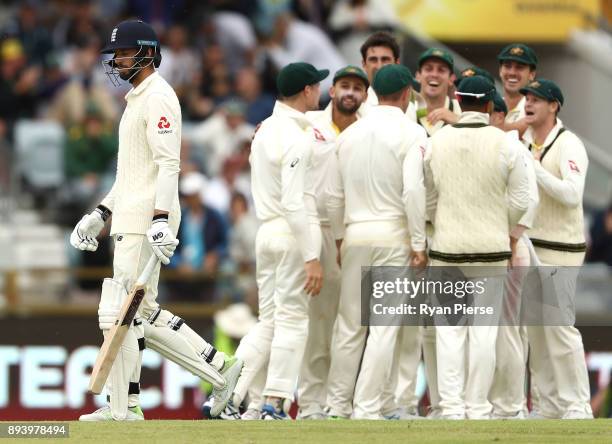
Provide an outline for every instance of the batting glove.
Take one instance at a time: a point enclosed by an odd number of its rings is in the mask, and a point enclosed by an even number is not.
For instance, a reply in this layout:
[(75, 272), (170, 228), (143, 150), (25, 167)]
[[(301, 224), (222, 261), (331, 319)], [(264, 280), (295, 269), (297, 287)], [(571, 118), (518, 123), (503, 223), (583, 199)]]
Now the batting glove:
[(168, 225), (168, 218), (159, 218), (154, 220), (151, 227), (146, 234), (149, 242), (155, 254), (165, 266), (170, 263), (170, 259), (174, 254), (175, 249), (179, 242), (170, 229)]
[(96, 238), (104, 227), (106, 221), (110, 215), (110, 210), (102, 206), (98, 206), (92, 213), (86, 215), (78, 222), (70, 236), (70, 242), (73, 247), (85, 251), (96, 251), (98, 246), (98, 242)]

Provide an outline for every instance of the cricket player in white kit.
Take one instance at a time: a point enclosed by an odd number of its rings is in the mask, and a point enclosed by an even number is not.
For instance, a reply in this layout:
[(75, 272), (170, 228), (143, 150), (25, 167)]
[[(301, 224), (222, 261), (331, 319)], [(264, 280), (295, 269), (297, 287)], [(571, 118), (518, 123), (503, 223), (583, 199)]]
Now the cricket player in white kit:
[(306, 116), (310, 119), (313, 125), (313, 174), (318, 215), (321, 226), (322, 239), (321, 260), (324, 282), (320, 295), (310, 301), (309, 326), (309, 333), (298, 386), (299, 419), (326, 419), (326, 411), (327, 382), (331, 358), (330, 354), (333, 328), (336, 319), (340, 290), (340, 269), (337, 260), (337, 251), (334, 237), (332, 233), (326, 207), (330, 173), (336, 161), (336, 140), (339, 135), (359, 118), (359, 109), (366, 97), (369, 79), (360, 67), (348, 66), (337, 71), (333, 78), (333, 85), (329, 90), (331, 101), (324, 110), (307, 112)]
[[(85, 215), (76, 226), (69, 240), (74, 247), (86, 251), (96, 251), (98, 244), (96, 238), (112, 214), (111, 234), (115, 242), (113, 277), (104, 280), (98, 313), (100, 328), (105, 335), (114, 324), (129, 290), (153, 253), (163, 264), (168, 264), (178, 243), (176, 236), (180, 221), (178, 185), (181, 131), (181, 112), (177, 96), (171, 87), (155, 70), (161, 62), (160, 45), (154, 30), (147, 24), (138, 20), (129, 20), (116, 25), (103, 52), (114, 54), (105, 64), (109, 77), (116, 86), (121, 78), (134, 86), (125, 96), (127, 104), (119, 126), (119, 147), (116, 180), (110, 192), (92, 213)], [(139, 384), (142, 354), (145, 344), (200, 377), (212, 383), (219, 413), (228, 401), (242, 368), (242, 362), (217, 351), (186, 325), (182, 319), (159, 307), (156, 301), (160, 266), (159, 262), (147, 285), (144, 299), (114, 363), (106, 386), (110, 404), (89, 415), (83, 415), (79, 420), (90, 421), (121, 420), (143, 420), (144, 416), (139, 405)]]
[[(563, 307), (571, 308), (573, 316), (577, 273), (567, 272), (570, 267), (582, 266), (586, 249), (582, 203), (588, 160), (584, 145), (577, 136), (565, 128), (557, 115), (565, 100), (559, 87), (552, 81), (539, 78), (529, 84), (520, 91), (526, 98), (526, 119), (529, 127), (524, 137), (533, 156), (536, 175), (540, 193), (540, 202), (533, 227), (528, 233), (538, 258), (542, 264), (555, 289), (555, 295)], [(527, 328), (531, 352), (530, 357), (532, 373), (539, 393), (539, 401), (534, 417), (539, 418), (587, 419), (593, 418), (590, 402), (589, 381), (581, 335), (573, 325), (546, 325), (547, 318), (542, 326), (531, 326)]]
[[(511, 238), (511, 230), (518, 222), (528, 207), (528, 187), (526, 167), (515, 145), (508, 143), (506, 133), (489, 125), (489, 114), (493, 109), (494, 85), (484, 77), (474, 76), (462, 80), (457, 91), (463, 111), (458, 123), (441, 129), (429, 139), (424, 161), (424, 172), (428, 196), (427, 201), (428, 213), (435, 228), (430, 253), (432, 267), (469, 266), (461, 269), (466, 273), (472, 269), (465, 279), (482, 284), (486, 291), (479, 295), (474, 294), (474, 305), (478, 307), (492, 307), (493, 314), (472, 325), (436, 325), (436, 346), (441, 415), (445, 419), (489, 419), (492, 408), (487, 398), (495, 370), (495, 347), (497, 332), (497, 320), (501, 307), (505, 267), (515, 249), (517, 239)], [(472, 265), (498, 266), (499, 272), (483, 271), (485, 280)]]
[[(361, 326), (361, 266), (408, 266), (411, 253), (413, 263), (418, 266), (425, 266), (425, 199), (423, 182), (411, 188), (407, 186), (407, 177), (418, 173), (422, 179), (422, 151), (426, 142), (426, 135), (423, 129), (405, 117), (405, 112), (409, 102), (412, 76), (408, 68), (398, 64), (387, 64), (377, 71), (373, 84), (380, 104), (370, 108), (366, 116), (347, 129), (338, 140), (338, 169), (331, 177), (327, 210), (334, 235), (341, 247), (342, 265), (342, 279), (337, 321), (332, 346), (328, 404), (330, 416), (364, 419), (381, 419), (383, 411), (383, 392), (389, 380), (393, 357), (400, 326), (370, 326), (366, 345), (367, 326)], [(405, 327), (411, 329), (414, 335), (418, 335), (418, 327)]]
[[(517, 239), (516, 252), (512, 259), (512, 266), (508, 273), (504, 288), (504, 299), (502, 307), (502, 322), (498, 330), (496, 346), (496, 369), (491, 389), (489, 393), (489, 399), (493, 407), (492, 419), (524, 419), (526, 406), (525, 386), (526, 380), (528, 349), (526, 345), (527, 331), (520, 318), (522, 291), (524, 279), (529, 270), (530, 258), (528, 247), (525, 241), (527, 229), (532, 228), (539, 201), (537, 182), (531, 154), (520, 141), (516, 129), (506, 133), (510, 143), (515, 145), (526, 163), (529, 183), (529, 206), (511, 235)], [(501, 96), (496, 91), (494, 101), (494, 110), (490, 118), (491, 125), (503, 130), (507, 107)]]
[(524, 96), (520, 94), (520, 89), (524, 87), (535, 78), (538, 60), (535, 51), (528, 46), (520, 43), (516, 43), (508, 45), (502, 49), (497, 58), (499, 65), (499, 74), (503, 87), (503, 97), (507, 107), (508, 111), (505, 118), (504, 131), (517, 130), (521, 138), (528, 127), (525, 118), (525, 100)]
[(282, 69), (277, 78), (277, 85), (281, 98), (276, 102), (272, 116), (262, 123), (253, 140), (250, 159), (252, 175), (252, 187), (257, 217), (262, 223), (256, 237), (256, 275), (259, 292), (259, 323), (242, 339), (236, 354), (245, 360), (245, 368), (235, 390), (233, 405), (238, 406), (245, 396), (247, 390), (261, 370), (268, 364), (267, 377), (263, 394), (266, 400), (262, 408), (262, 419), (289, 419), (288, 408), (293, 398), (304, 354), (308, 332), (309, 295), (317, 296), (322, 286), (322, 269), (319, 260), (321, 245), (321, 234), (314, 195), (314, 186), (309, 175), (312, 159), (312, 127), (304, 112), (318, 109), (320, 94), (319, 82), (329, 75), (329, 70), (318, 70), (308, 63), (292, 63)]

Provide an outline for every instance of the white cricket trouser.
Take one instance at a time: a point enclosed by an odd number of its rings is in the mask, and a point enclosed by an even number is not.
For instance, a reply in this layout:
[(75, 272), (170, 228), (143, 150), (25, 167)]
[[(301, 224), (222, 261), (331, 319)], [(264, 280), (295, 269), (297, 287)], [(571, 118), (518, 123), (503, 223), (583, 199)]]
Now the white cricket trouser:
[[(264, 222), (259, 228), (256, 239), (256, 275), (259, 293), (259, 321), (240, 342), (236, 355), (245, 360), (245, 366), (235, 392), (240, 400), (244, 399), (247, 390), (259, 370), (268, 362), (268, 371), (263, 395), (292, 400), (302, 362), (308, 331), (308, 313), (309, 297), (303, 289), (306, 279), (303, 259), (288, 224), (283, 217)], [(320, 231), (318, 224), (313, 231)]]
[(528, 346), (526, 342), (526, 326), (520, 325), (521, 299), (521, 292), (524, 278), (527, 274), (530, 262), (528, 249), (523, 239), (518, 239), (516, 255), (517, 268), (510, 269), (504, 284), (504, 298), (502, 308), (502, 316), (506, 320), (505, 325), (500, 325), (497, 336), (496, 351), (496, 368), (492, 386), (489, 395), (489, 399), (493, 407), (494, 414), (501, 416), (513, 416), (524, 410), (526, 401), (525, 392), (526, 370), (528, 351)]
[(474, 307), (493, 307), (495, 315), (483, 322), (484, 317), (480, 318), (480, 324), (473, 326), (451, 326), (437, 324), (436, 329), (436, 343), (438, 382), (441, 415), (464, 415), (469, 419), (489, 419), (491, 412), (491, 405), (487, 398), (493, 379), (495, 368), (495, 348), (498, 326), (494, 318), (499, 316), (503, 293), (503, 277), (494, 277), (488, 276), (485, 281), (481, 278), (467, 279), (465, 280), (484, 282), (485, 294), (474, 296)]
[(381, 411), (383, 416), (389, 415), (399, 407), (405, 409), (412, 414), (418, 412), (418, 398), (415, 393), (416, 387), (416, 383), (421, 355), (421, 337), (420, 327), (416, 326), (404, 326), (400, 328), (394, 353), (390, 375), (390, 379), (387, 384), (382, 395), (381, 404)]
[[(405, 225), (400, 221), (376, 221), (378, 222), (357, 223), (348, 225), (342, 247), (342, 277), (338, 313), (332, 343), (331, 363), (328, 384), (328, 394), (327, 403), (331, 415), (349, 417), (353, 410), (353, 399), (358, 372), (366, 372), (362, 384), (374, 377), (379, 379), (372, 384), (378, 386), (377, 390), (361, 390), (359, 398), (362, 404), (373, 403), (373, 407), (367, 408), (376, 409), (380, 415), (381, 394), (389, 376), (398, 327), (377, 327), (370, 330), (370, 352), (364, 354), (364, 350), (368, 328), (361, 325), (361, 266), (406, 266), (408, 262), (408, 248), (405, 243), (407, 238)], [(374, 361), (374, 357), (381, 353), (385, 355), (381, 361)]]
[[(530, 361), (532, 376), (539, 394), (538, 409), (540, 414), (549, 418), (561, 418), (567, 411), (574, 411), (592, 414), (590, 403), (590, 389), (584, 349), (580, 332), (573, 326), (531, 326), (527, 328), (530, 347)], [(551, 276), (559, 300), (566, 301), (573, 305), (575, 300), (576, 284), (576, 274), (559, 272)], [(568, 261), (560, 261), (569, 264), (575, 260), (574, 266), (581, 266), (584, 256), (573, 253), (564, 253)], [(542, 249), (536, 248), (536, 254), (542, 259), (548, 253)]]
[(300, 416), (306, 416), (316, 413), (323, 413), (326, 404), (327, 382), (331, 358), (330, 354), (333, 329), (337, 314), (340, 291), (340, 268), (337, 263), (337, 250), (334, 237), (329, 226), (321, 226), (322, 238), (321, 264), (323, 269), (323, 286), (320, 294), (311, 299), (309, 310), (309, 331), (298, 387), (298, 399), (300, 410)]
[[(153, 253), (145, 235), (137, 234), (115, 234), (114, 239), (113, 274), (113, 279), (122, 283), (128, 291), (132, 288)], [(144, 346), (143, 330), (141, 326), (139, 330), (141, 337), (127, 336), (138, 343), (124, 345), (136, 350), (140, 349), (139, 356), (133, 360), (131, 375), (129, 379), (128, 398), (128, 406), (139, 405), (139, 382), (141, 370), (142, 350)], [(157, 308), (156, 298), (158, 293), (158, 286), (160, 267), (159, 263), (154, 270), (145, 288), (145, 295), (135, 317), (136, 322), (142, 322), (140, 318), (145, 317), (146, 309), (150, 307)], [(112, 391), (116, 388), (109, 383), (107, 389), (108, 394), (112, 398)], [(135, 328), (131, 325), (130, 329)]]

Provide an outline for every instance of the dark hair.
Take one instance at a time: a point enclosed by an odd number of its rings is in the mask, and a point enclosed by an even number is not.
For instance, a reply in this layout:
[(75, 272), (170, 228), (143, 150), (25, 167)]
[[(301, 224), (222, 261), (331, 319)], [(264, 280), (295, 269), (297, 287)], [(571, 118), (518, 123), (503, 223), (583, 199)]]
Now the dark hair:
[(487, 100), (483, 101), (483, 99), (475, 97), (467, 96), (460, 96), (459, 100), (462, 111), (476, 111), (480, 110), (484, 107), (490, 102), (493, 100)]
[(400, 55), (400, 48), (398, 43), (396, 39), (389, 33), (380, 31), (373, 34), (364, 42), (360, 49), (363, 61), (364, 59), (365, 61), (368, 49), (372, 47), (381, 46), (389, 48), (392, 52), (395, 60), (399, 59)]

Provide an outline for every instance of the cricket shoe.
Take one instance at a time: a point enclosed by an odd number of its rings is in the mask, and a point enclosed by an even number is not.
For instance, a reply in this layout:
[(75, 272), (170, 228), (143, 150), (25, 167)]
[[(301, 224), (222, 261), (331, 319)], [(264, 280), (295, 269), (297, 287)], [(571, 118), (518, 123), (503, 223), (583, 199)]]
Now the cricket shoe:
[(249, 408), (242, 414), (241, 419), (244, 420), (258, 420), (262, 419), (262, 413), (259, 409)]
[[(92, 422), (97, 421), (113, 421), (114, 419), (112, 416), (110, 406), (106, 405), (89, 414), (84, 414), (79, 417), (79, 421), (88, 421)], [(134, 407), (128, 408), (127, 415), (125, 419), (127, 421), (137, 421), (144, 420), (144, 415), (139, 405)]]
[(437, 408), (431, 408), (428, 413), (425, 417), (425, 419), (432, 420), (442, 419), (441, 418), (441, 409)]
[(446, 415), (441, 415), (439, 418), (439, 419), (444, 420), (462, 420), (466, 419), (465, 416), (466, 415), (458, 414), (450, 414)]
[(383, 415), (386, 420), (420, 420), (425, 418), (420, 416), (415, 410), (411, 410), (401, 407), (388, 413)]
[(214, 398), (211, 397), (203, 404), (202, 409), (202, 413), (204, 418), (208, 419), (231, 420), (240, 420), (241, 418), (239, 410), (234, 407), (231, 399), (227, 404), (225, 408), (218, 417), (212, 417), (211, 413), (211, 409), (214, 403)]
[(266, 420), (290, 420), (291, 418), (282, 410), (276, 410), (273, 405), (269, 404), (265, 404), (262, 408), (262, 412), (261, 419)]
[(522, 410), (513, 415), (506, 415), (498, 413), (493, 412), (495, 413), (492, 414), (490, 419), (495, 420), (524, 420), (525, 418), (524, 412)]
[(568, 420), (576, 420), (593, 419), (593, 415), (592, 414), (577, 410), (569, 410), (563, 415), (561, 419)]
[(316, 412), (311, 414), (303, 415), (299, 415), (297, 419), (302, 420), (324, 420), (328, 419), (328, 415), (324, 412)]
[(219, 416), (226, 406), (231, 397), (244, 365), (242, 360), (234, 356), (230, 357), (226, 356), (223, 368), (221, 374), (226, 380), (225, 386), (219, 389), (213, 388), (212, 397), (214, 400), (210, 410), (210, 415), (214, 418)]

